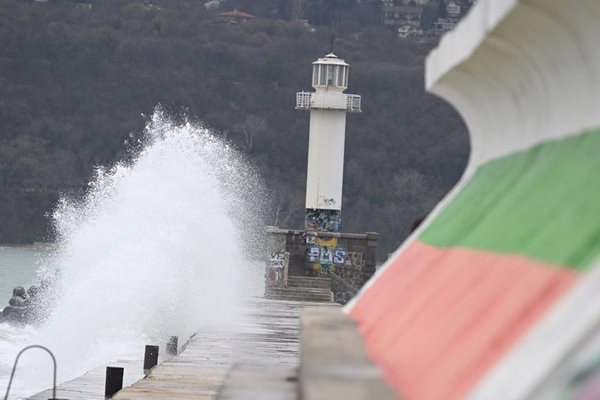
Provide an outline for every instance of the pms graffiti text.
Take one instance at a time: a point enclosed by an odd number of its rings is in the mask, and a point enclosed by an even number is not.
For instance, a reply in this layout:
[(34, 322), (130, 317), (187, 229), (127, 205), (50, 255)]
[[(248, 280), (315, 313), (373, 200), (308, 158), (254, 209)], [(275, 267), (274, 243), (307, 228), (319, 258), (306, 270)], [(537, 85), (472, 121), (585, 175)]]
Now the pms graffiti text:
[(344, 248), (332, 248), (325, 246), (316, 246), (312, 247), (307, 247), (307, 262), (312, 264), (331, 265), (344, 265), (346, 261), (346, 252)]

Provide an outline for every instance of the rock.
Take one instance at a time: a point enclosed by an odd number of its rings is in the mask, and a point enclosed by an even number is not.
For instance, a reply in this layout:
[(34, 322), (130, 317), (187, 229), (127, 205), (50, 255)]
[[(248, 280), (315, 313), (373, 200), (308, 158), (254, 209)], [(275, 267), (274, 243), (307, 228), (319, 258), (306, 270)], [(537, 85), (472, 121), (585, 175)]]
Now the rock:
[(2, 311), (2, 317), (1, 321), (13, 323), (21, 325), (28, 323), (31, 318), (31, 311), (27, 307), (9, 306)]
[(32, 285), (27, 291), (27, 293), (30, 299), (35, 299), (38, 295), (40, 291), (40, 289), (38, 286)]
[(9, 300), (9, 304), (10, 306), (19, 307), (25, 307), (27, 304), (27, 300), (19, 296), (14, 296)]
[(6, 318), (9, 319), (19, 319), (24, 318), (27, 312), (27, 311), (26, 307), (9, 306), (3, 309), (2, 315)]
[(18, 286), (13, 288), (13, 298), (16, 297), (20, 297), (24, 299), (27, 299), (28, 297), (27, 293), (24, 287), (20, 286)]
[[(13, 295), (9, 302), (9, 306), (0, 311), (0, 322), (8, 322), (19, 325), (37, 322), (41, 314), (41, 310), (48, 311), (44, 299), (45, 295), (49, 290), (53, 280), (49, 277), (42, 280), (39, 285), (32, 285), (27, 290), (22, 286), (13, 287)], [(53, 277), (57, 275), (57, 273), (53, 273)]]

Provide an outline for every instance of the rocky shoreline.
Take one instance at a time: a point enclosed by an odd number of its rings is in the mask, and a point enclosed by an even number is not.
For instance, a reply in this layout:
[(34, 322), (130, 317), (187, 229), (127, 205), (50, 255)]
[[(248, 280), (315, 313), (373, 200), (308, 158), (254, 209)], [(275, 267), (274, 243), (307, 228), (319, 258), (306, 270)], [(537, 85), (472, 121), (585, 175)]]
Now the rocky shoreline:
[(27, 290), (22, 286), (18, 286), (13, 289), (12, 297), (10, 299), (7, 306), (0, 312), (0, 322), (7, 322), (21, 325), (33, 322), (37, 316), (37, 311), (41, 302), (42, 294), (48, 290), (49, 284), (49, 280), (43, 280), (40, 286), (31, 285)]

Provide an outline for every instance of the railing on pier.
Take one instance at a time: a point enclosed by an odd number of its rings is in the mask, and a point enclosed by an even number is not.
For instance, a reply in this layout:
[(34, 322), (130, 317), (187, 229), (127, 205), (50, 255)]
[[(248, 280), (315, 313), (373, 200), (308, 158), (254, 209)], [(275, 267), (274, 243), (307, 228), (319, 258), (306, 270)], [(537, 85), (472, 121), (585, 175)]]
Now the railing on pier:
[(358, 289), (330, 270), (328, 274), (333, 283), (333, 281), (334, 281), (344, 287), (344, 288), (347, 292), (351, 292), (353, 296), (354, 295), (360, 290)]

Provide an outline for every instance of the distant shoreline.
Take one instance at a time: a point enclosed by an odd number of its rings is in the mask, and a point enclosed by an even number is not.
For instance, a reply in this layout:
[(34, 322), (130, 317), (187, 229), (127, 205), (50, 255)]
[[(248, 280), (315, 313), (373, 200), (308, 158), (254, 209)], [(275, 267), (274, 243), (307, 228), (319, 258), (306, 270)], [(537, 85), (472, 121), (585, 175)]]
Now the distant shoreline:
[(52, 246), (52, 243), (42, 242), (35, 242), (33, 243), (18, 244), (10, 243), (0, 243), (0, 248), (16, 248), (37, 249), (48, 248)]

